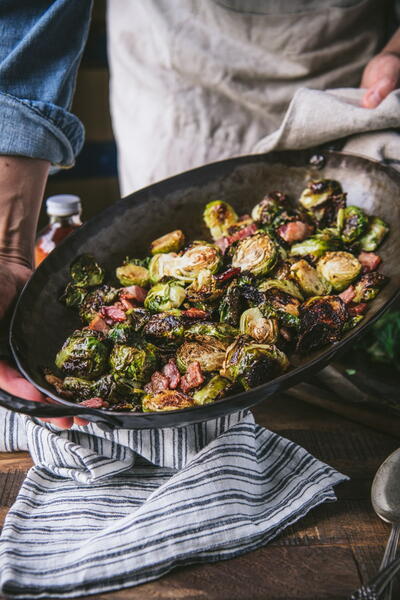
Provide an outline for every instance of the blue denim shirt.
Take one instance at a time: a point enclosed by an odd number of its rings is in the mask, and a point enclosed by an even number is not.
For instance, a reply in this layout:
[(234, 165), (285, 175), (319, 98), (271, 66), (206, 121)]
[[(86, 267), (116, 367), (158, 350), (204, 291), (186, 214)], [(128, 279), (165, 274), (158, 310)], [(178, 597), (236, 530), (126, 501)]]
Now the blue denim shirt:
[(84, 128), (78, 118), (69, 112), (75, 86), (76, 75), (88, 34), (92, 4), (92, 0), (0, 0), (0, 154), (19, 155), (49, 160), (54, 165), (71, 166), (84, 141)]

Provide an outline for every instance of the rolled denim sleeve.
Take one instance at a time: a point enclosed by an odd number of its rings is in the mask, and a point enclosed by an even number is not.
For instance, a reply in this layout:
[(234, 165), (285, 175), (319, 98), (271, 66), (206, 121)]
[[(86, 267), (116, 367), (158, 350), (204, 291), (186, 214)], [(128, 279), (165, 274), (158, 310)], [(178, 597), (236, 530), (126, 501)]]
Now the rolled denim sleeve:
[(92, 4), (92, 0), (0, 0), (0, 154), (17, 155), (48, 160), (54, 165), (71, 166), (84, 142), (84, 128), (78, 118), (69, 111), (73, 96), (78, 68), (88, 34)]

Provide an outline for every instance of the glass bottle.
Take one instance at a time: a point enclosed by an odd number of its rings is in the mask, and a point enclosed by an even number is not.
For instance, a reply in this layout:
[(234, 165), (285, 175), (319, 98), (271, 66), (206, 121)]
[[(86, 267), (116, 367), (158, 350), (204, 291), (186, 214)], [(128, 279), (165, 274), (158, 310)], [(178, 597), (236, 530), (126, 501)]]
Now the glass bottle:
[(35, 247), (35, 266), (37, 267), (60, 242), (82, 224), (81, 217), (81, 202), (79, 197), (75, 195), (63, 194), (48, 197), (46, 204), (46, 210), (49, 217), (49, 222), (47, 226), (39, 232)]

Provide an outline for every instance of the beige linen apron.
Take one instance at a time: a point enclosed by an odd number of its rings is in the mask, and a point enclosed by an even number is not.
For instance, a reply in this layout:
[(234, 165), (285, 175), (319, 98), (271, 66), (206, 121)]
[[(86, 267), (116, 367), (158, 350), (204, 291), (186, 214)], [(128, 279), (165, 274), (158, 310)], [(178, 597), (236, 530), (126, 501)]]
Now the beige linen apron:
[(297, 89), (304, 87), (320, 89), (358, 86), (364, 66), (381, 47), (384, 28), (384, 3), (377, 0), (134, 0), (111, 0), (108, 4), (111, 112), (118, 147), (121, 190), (123, 195), (168, 176), (209, 162), (250, 152), (259, 140), (279, 127), (282, 117)]

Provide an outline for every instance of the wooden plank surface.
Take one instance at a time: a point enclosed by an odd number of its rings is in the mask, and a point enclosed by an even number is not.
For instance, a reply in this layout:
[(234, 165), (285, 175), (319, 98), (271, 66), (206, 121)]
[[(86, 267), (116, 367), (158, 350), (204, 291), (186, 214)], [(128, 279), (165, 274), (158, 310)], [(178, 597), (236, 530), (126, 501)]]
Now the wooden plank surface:
[[(300, 444), (320, 459), (350, 476), (351, 480), (337, 487), (338, 502), (321, 505), (300, 521), (288, 528), (267, 546), (234, 559), (217, 563), (179, 568), (157, 581), (134, 588), (90, 597), (107, 600), (248, 600), (307, 600), (344, 599), (355, 588), (375, 574), (379, 566), (389, 531), (388, 526), (378, 519), (372, 509), (369, 497), (372, 479), (379, 465), (387, 455), (397, 448), (399, 442), (392, 437), (357, 424), (322, 409), (289, 397), (281, 397), (266, 402), (254, 411), (257, 422)], [(13, 501), (32, 461), (27, 453), (0, 454), (0, 523)], [(400, 589), (396, 588), (392, 598), (400, 598)]]

